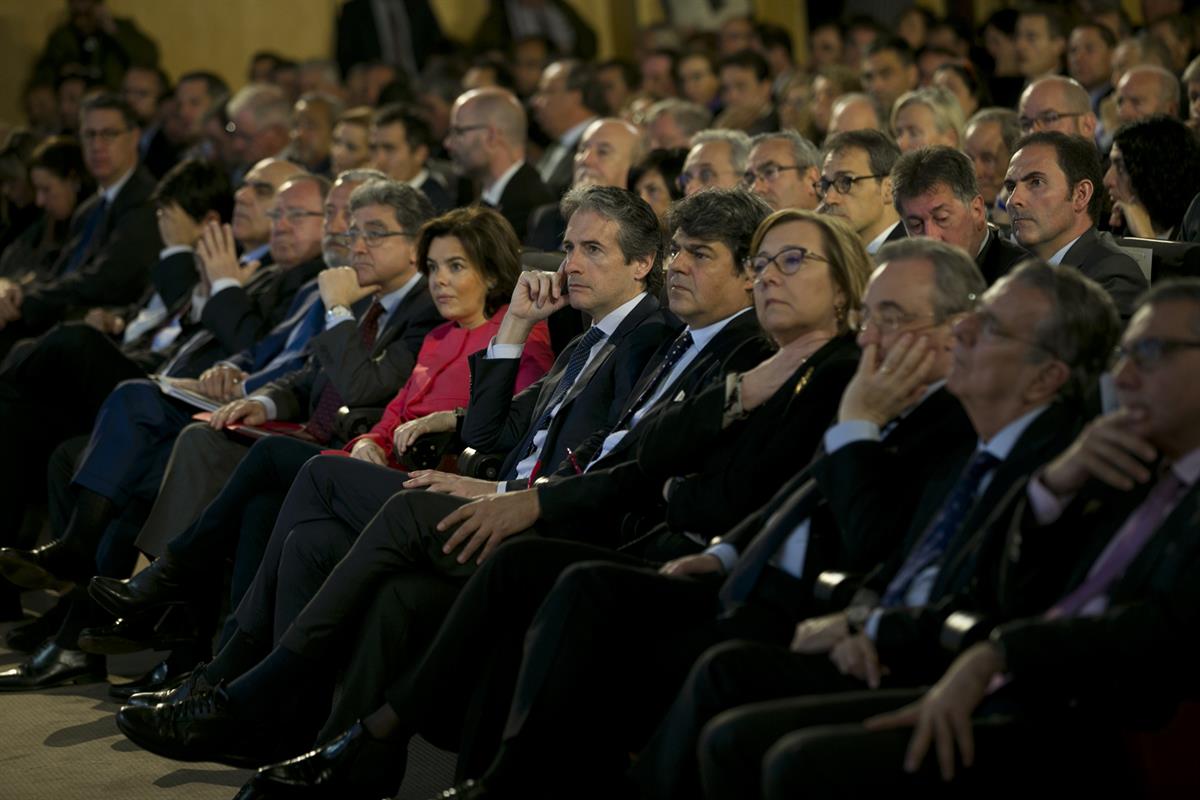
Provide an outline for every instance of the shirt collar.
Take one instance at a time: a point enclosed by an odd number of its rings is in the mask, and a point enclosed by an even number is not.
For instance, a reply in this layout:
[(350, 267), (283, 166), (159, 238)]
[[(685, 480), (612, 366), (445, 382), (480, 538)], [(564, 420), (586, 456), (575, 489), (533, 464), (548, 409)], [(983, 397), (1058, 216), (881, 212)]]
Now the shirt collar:
[(975, 255), (977, 261), (987, 248), (993, 234), (990, 225), (985, 224), (985, 236), (982, 241), (980, 246)]
[(1067, 252), (1079, 239), (1084, 234), (1080, 234), (1080, 236), (1073, 239), (1047, 260), (1049, 264), (1057, 266), (1061, 263)]
[(977, 448), (977, 452), (983, 450), (994, 456), (1000, 461), (1004, 461), (1009, 455), (1024, 431), (1033, 423), (1036, 418), (1048, 408), (1047, 403), (1034, 408), (1025, 414), (1010, 422), (985, 443), (981, 439)]
[(481, 201), (491, 204), (493, 206), (499, 206), (501, 197), (508, 184), (516, 173), (524, 164), (524, 160), (519, 160), (514, 163), (491, 184), (481, 192)]
[(886, 240), (900, 223), (898, 221), (887, 228), (871, 241), (866, 247), (867, 252), (872, 256), (876, 254)]
[(559, 139), (559, 143), (566, 148), (572, 148), (582, 136), (583, 132), (592, 122), (596, 121), (597, 117), (592, 117), (567, 130)]
[(420, 280), (422, 276), (418, 271), (409, 281), (399, 288), (385, 295), (379, 297), (378, 300), (383, 307), (386, 314), (390, 315), (412, 289)]
[(413, 188), (420, 190), (424, 183), (429, 177), (429, 171), (424, 167), (415, 175), (405, 183)]
[(691, 333), (694, 347), (701, 352), (713, 338), (728, 324), (734, 319), (751, 310), (747, 307), (717, 322), (701, 328), (694, 328), (688, 327), (688, 331)]
[(104, 197), (105, 202), (111, 206), (119, 193), (131, 178), (136, 168), (136, 166), (126, 173), (117, 181), (113, 184), (100, 192)]
[(269, 242), (251, 250), (243, 253), (239, 260), (240, 263), (245, 264), (255, 260), (261, 260), (269, 251)]
[(1195, 485), (1200, 478), (1200, 448), (1197, 448), (1173, 463), (1172, 468), (1178, 478), (1188, 486)]
[(647, 295), (643, 291), (624, 304), (615, 309), (595, 324), (607, 337), (611, 336), (628, 315), (641, 301)]

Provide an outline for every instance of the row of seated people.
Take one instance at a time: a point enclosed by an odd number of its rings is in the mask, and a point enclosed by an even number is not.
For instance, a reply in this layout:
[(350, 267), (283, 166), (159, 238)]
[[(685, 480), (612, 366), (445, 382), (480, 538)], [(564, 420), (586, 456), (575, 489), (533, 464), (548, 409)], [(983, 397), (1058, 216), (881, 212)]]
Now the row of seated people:
[[(973, 762), (965, 721), (995, 675), (1012, 674), (992, 694), (1022, 724), (1030, 707), (1021, 692), (1069, 665), (1089, 664), (1099, 683), (1054, 684), (1058, 726), (1083, 723), (1075, 708), (1147, 664), (1127, 658), (1114, 628), (1187, 660), (1189, 605), (1166, 608), (1194, 558), (1187, 491), (1161, 498), (1172, 473), (1194, 485), (1193, 401), (1180, 382), (1194, 356), (1196, 286), (1164, 284), (1138, 305), (1114, 371), (1122, 409), (1089, 423), (1098, 375), (1109, 366), (1121, 323), (1111, 296), (1072, 265), (1020, 265), (989, 288), (974, 260), (964, 250), (923, 237), (884, 246), (875, 273), (859, 235), (831, 216), (771, 208), (738, 189), (699, 192), (672, 206), (665, 282), (670, 316), (656, 302), (664, 245), (650, 206), (622, 189), (593, 186), (568, 196), (564, 263), (558, 273), (522, 272), (503, 321), (474, 357), (467, 410), (396, 428), (391, 443), (401, 452), (419, 433), (453, 428), (467, 444), (508, 453), (500, 482), (385, 468), (386, 440), (354, 446), (361, 458), (285, 456), (274, 438), (257, 443), (197, 519), (151, 566), (126, 582), (101, 575), (76, 593), (60, 634), (112, 644), (130, 631), (81, 629), (102, 610), (132, 622), (180, 603), (204, 620), (226, 555), (245, 580), (217, 655), (173, 689), (133, 696), (117, 718), (123, 733), (147, 749), (175, 758), (261, 765), (301, 752), (315, 739), (326, 746), (259, 772), (241, 795), (270, 796), (309, 784), (314, 792), (378, 795), (396, 789), (406, 739), (417, 732), (460, 753), (458, 796), (696, 796), (701, 779), (711, 797), (790, 792), (808, 784), (812, 751), (775, 748), (759, 789), (764, 753), (795, 725), (793, 719), (729, 735), (719, 712), (749, 702), (891, 684), (893, 708), (918, 696), (948, 662), (935, 641), (940, 621), (954, 609), (982, 610), (997, 627), (992, 642), (968, 648), (923, 704), (910, 764), (916, 769), (933, 730), (945, 775), (953, 773), (952, 729)], [(96, 546), (115, 509), (80, 504), (63, 535), (41, 551), (0, 553), (4, 574), (28, 586), (79, 578), (80, 554)], [(547, 376), (513, 396), (538, 323), (569, 304), (595, 323), (561, 353)], [(75, 649), (52, 643), (32, 663), (5, 676), (11, 689), (94, 674), (95, 663), (60, 658)], [(848, 611), (817, 618), (811, 588), (817, 573), (834, 568), (871, 573)], [(1136, 704), (1144, 687), (1169, 713), (1187, 684), (1160, 678), (1120, 688)], [(832, 781), (894, 779), (881, 749), (879, 770), (829, 769)], [(709, 680), (733, 648), (750, 681)], [(269, 396), (225, 407), (228, 418), (278, 408)], [(997, 727), (1010, 748), (1037, 747), (1021, 728)], [(181, 452), (170, 457), (156, 506), (164, 502)]]

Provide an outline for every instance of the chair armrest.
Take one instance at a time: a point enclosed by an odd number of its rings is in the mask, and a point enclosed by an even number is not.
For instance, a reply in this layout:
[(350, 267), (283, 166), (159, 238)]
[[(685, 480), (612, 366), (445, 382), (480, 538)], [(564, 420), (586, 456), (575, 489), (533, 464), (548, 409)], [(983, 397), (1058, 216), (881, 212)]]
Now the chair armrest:
[(822, 607), (834, 609), (842, 609), (848, 606), (861, 583), (864, 576), (860, 574), (831, 571), (824, 571), (818, 575), (815, 581), (813, 591), (814, 598)]
[(404, 453), (398, 460), (402, 467), (409, 471), (421, 469), (436, 469), (447, 454), (454, 452), (461, 446), (461, 442), (454, 431), (436, 433), (426, 434), (418, 438)]
[(458, 458), (459, 473), (464, 476), (493, 481), (498, 481), (501, 467), (503, 463), (503, 455), (494, 453), (481, 453), (470, 447), (463, 449)]
[(973, 612), (963, 611), (955, 611), (948, 616), (943, 624), (939, 639), (941, 646), (951, 653), (957, 653), (986, 638), (990, 633), (993, 626), (991, 621), (980, 615)]
[(386, 410), (381, 407), (351, 407), (343, 406), (338, 409), (335, 419), (334, 426), (334, 433), (344, 441), (348, 441), (368, 432), (378, 421)]

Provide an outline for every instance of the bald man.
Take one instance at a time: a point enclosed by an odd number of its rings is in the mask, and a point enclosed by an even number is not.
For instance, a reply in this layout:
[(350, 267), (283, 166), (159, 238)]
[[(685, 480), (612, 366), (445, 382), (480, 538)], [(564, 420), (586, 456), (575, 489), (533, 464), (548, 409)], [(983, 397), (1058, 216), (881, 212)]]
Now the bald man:
[(1156, 114), (1167, 114), (1174, 117), (1179, 117), (1180, 99), (1180, 86), (1176, 77), (1164, 68), (1152, 65), (1141, 65), (1128, 70), (1118, 83), (1116, 91), (1117, 114), (1122, 124), (1143, 119)]
[(880, 130), (882, 126), (877, 108), (874, 102), (868, 95), (860, 93), (852, 93), (841, 96), (833, 105), (826, 142), (838, 134), (850, 131), (866, 129)]
[(495, 86), (469, 91), (459, 96), (450, 110), (450, 123), (444, 143), (452, 158), (462, 172), (478, 181), (482, 188), (479, 202), (497, 209), (510, 223), (520, 239), (525, 238), (529, 216), (534, 209), (555, 199), (533, 167), (525, 162), (527, 119), (523, 106), (510, 91)]
[(1092, 112), (1089, 94), (1077, 80), (1062, 76), (1047, 76), (1034, 81), (1022, 92), (1018, 107), (1020, 128), (1023, 134), (1046, 131), (1055, 131), (1093, 141), (1095, 136), (1097, 121), (1096, 115)]

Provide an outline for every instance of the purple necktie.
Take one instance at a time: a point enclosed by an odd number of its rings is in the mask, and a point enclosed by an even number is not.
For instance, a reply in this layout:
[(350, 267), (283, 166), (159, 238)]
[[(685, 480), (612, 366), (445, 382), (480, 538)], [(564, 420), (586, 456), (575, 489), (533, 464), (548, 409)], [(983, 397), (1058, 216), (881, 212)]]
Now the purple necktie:
[(1143, 501), (1128, 518), (1115, 536), (1112, 544), (1099, 558), (1082, 584), (1045, 613), (1048, 619), (1078, 615), (1091, 601), (1107, 593), (1112, 585), (1126, 570), (1179, 501), (1186, 486), (1172, 470), (1168, 469)]

